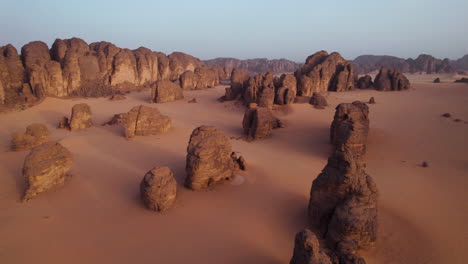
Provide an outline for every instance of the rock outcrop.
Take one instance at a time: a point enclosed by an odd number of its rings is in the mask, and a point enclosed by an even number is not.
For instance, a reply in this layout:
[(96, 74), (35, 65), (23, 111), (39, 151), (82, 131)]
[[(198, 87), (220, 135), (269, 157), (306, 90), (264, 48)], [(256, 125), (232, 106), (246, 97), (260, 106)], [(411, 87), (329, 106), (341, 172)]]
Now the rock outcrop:
[(356, 77), (351, 62), (345, 60), (340, 54), (336, 52), (329, 54), (325, 51), (321, 51), (312, 55), (307, 58), (304, 66), (296, 71), (295, 75), (297, 79), (298, 95), (303, 96), (311, 96), (313, 92), (337, 91), (338, 92), (347, 91), (354, 88), (355, 79)]
[(91, 109), (88, 104), (82, 103), (73, 106), (71, 115), (69, 125), (68, 125), (71, 131), (75, 131), (82, 130), (89, 128), (93, 126)]
[[(167, 132), (172, 126), (172, 122), (170, 118), (161, 114), (159, 110), (154, 108), (142, 105), (133, 107), (128, 113), (117, 115), (121, 118), (124, 117), (125, 135), (126, 138), (132, 138), (136, 136), (141, 136), (156, 135)], [(116, 122), (119, 123), (118, 119)]]
[(138, 90), (149, 87), (159, 80), (166, 80), (177, 81), (183, 72), (207, 67), (199, 59), (184, 53), (176, 52), (167, 56), (163, 53), (155, 52), (143, 47), (133, 50), (120, 48), (109, 42), (96, 42), (88, 45), (84, 40), (77, 38), (69, 39), (56, 39), (50, 50), (44, 42), (38, 41), (30, 42), (21, 48), (21, 57), (12, 45), (0, 46), (0, 104), (10, 107), (21, 105), (31, 105), (39, 101), (44, 96), (65, 97), (72, 96), (91, 97), (108, 96), (120, 91)]
[(172, 207), (176, 199), (177, 189), (177, 183), (175, 179), (172, 171), (167, 167), (156, 167), (146, 173), (143, 179), (140, 184), (140, 192), (141, 198), (146, 207), (151, 210), (162, 212)]
[(42, 124), (36, 124), (38, 123), (27, 126), (25, 133), (19, 132), (15, 133), (12, 137), (12, 150), (17, 151), (21, 150), (30, 149), (42, 144), (48, 141), (50, 133), (46, 126)]
[(281, 121), (274, 116), (270, 109), (264, 107), (260, 107), (255, 104), (251, 104), (246, 112), (245, 112), (242, 123), (244, 131), (244, 135), (247, 137), (247, 141), (265, 138), (270, 135), (272, 130), (278, 128), (282, 127)]
[(366, 75), (361, 77), (360, 77), (357, 82), (356, 86), (360, 89), (369, 89), (374, 87), (374, 82), (373, 84), (372, 77), (370, 75)]
[(304, 229), (296, 234), (295, 239), (295, 243), (293, 256), (289, 264), (331, 264), (333, 263), (329, 255), (328, 251), (321, 246), (319, 241), (314, 233), (308, 229)]
[(182, 88), (177, 84), (171, 81), (167, 80), (160, 80), (155, 83), (152, 88), (151, 100), (149, 101), (152, 103), (164, 103), (183, 99), (184, 97)]
[(294, 75), (290, 74), (283, 74), (275, 85), (276, 88), (275, 103), (279, 105), (285, 105), (292, 104), (297, 94), (297, 83), (296, 78)]
[(210, 69), (202, 67), (204, 68), (196, 68), (194, 72), (188, 71), (184, 72), (180, 77), (180, 85), (183, 90), (197, 90), (201, 89), (212, 88), (219, 85), (219, 77), (218, 73)]
[(224, 98), (224, 100), (230, 101), (231, 100), (237, 100), (242, 98), (243, 97), (244, 89), (244, 84), (249, 78), (249, 74), (246, 70), (240, 69), (233, 69), (231, 76), (231, 87), (227, 88), (226, 87), (226, 92)]
[(395, 91), (408, 90), (410, 87), (410, 83), (408, 79), (400, 72), (394, 69), (381, 68), (379, 72), (374, 81), (374, 85), (376, 90), (385, 91)]
[(36, 147), (26, 156), (23, 167), (23, 175), (26, 180), (26, 190), (23, 197), (23, 201), (29, 200), (39, 194), (59, 185), (63, 184), (73, 162), (71, 153), (64, 147), (60, 144), (55, 142), (50, 142)]
[(185, 187), (198, 191), (203, 190), (207, 190), (220, 183), (231, 180), (235, 171), (238, 167), (238, 161), (231, 155), (233, 154), (231, 145), (227, 137), (220, 131), (213, 127), (206, 126), (202, 126), (197, 128), (192, 132), (187, 149), (186, 166), (186, 170), (187, 176), (185, 180)]
[(313, 108), (319, 109), (323, 109), (328, 106), (327, 100), (325, 98), (322, 94), (315, 92), (314, 92), (310, 99), (309, 104), (310, 104), (315, 107)]
[(355, 102), (351, 104), (347, 103), (340, 104), (336, 109), (334, 120), (331, 127), (331, 141), (334, 147), (333, 152), (321, 174), (313, 181), (309, 205), (309, 226), (319, 239), (323, 240), (326, 247), (332, 251), (331, 255), (336, 256), (340, 263), (364, 263), (357, 255), (358, 250), (366, 249), (373, 245), (376, 240), (377, 224), (377, 189), (373, 180), (365, 171), (365, 163), (364, 158), (366, 150), (366, 142), (369, 128), (368, 109), (367, 104), (360, 102)]

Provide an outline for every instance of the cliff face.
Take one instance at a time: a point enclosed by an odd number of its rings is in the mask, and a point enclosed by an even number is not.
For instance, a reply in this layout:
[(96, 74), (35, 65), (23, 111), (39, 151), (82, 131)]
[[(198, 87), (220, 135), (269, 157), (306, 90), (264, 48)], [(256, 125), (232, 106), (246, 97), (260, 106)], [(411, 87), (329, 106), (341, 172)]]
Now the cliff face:
[(401, 58), (390, 56), (363, 55), (356, 58), (353, 62), (356, 72), (360, 74), (363, 74), (378, 70), (382, 67), (391, 68), (405, 73), (409, 72), (410, 73), (422, 72), (430, 74), (431, 73), (452, 73), (458, 70), (468, 70), (468, 55), (466, 55), (462, 58), (454, 61), (447, 59), (437, 59), (430, 55), (422, 54), (415, 59), (410, 58), (405, 60)]
[(277, 73), (293, 72), (297, 70), (302, 64), (288, 60), (284, 59), (278, 59), (270, 60), (262, 58), (256, 59), (241, 60), (232, 58), (215, 58), (217, 59), (208, 60), (204, 61), (206, 65), (211, 67), (216, 66), (233, 69), (237, 68), (240, 69), (245, 69), (252, 73), (264, 73), (268, 72)]
[(175, 52), (167, 56), (163, 53), (155, 52), (143, 47), (133, 50), (120, 48), (109, 42), (96, 42), (88, 45), (84, 40), (77, 38), (70, 39), (56, 39), (50, 49), (44, 42), (38, 41), (30, 42), (22, 47), (20, 55), (11, 44), (0, 48), (0, 104), (9, 105), (21, 105), (30, 104), (46, 96), (64, 97), (69, 96), (105, 96), (120, 90), (133, 90), (148, 87), (159, 80), (178, 80), (181, 74), (187, 71), (193, 71), (197, 68), (206, 66), (197, 58), (181, 52)]

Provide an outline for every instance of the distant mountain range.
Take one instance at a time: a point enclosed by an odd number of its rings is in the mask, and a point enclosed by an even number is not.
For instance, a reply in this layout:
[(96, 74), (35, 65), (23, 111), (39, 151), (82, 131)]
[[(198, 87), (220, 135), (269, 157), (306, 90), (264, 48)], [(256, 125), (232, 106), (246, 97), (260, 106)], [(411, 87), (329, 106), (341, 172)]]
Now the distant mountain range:
[[(468, 71), (468, 54), (457, 60), (441, 59), (437, 59), (430, 55), (423, 54), (414, 59), (405, 59), (392, 56), (380, 55), (363, 55), (358, 57), (352, 61), (354, 66), (355, 71), (359, 74), (363, 74), (378, 70), (382, 67), (394, 68), (402, 72), (409, 73), (423, 72), (426, 73), (453, 73), (459, 71)], [(210, 60), (205, 60), (204, 63), (208, 66), (219, 66), (229, 68), (227, 69), (240, 68), (246, 69), (252, 73), (259, 73), (270, 72), (275, 73), (294, 72), (304, 64), (285, 59), (275, 59), (271, 60), (264, 58), (241, 60), (233, 58), (218, 58)]]
[(233, 58), (218, 58), (210, 60), (205, 60), (204, 62), (208, 67), (219, 66), (224, 67), (232, 69), (237, 68), (247, 69), (250, 73), (260, 73), (269, 72), (276, 73), (293, 72), (300, 67), (304, 63), (299, 63), (295, 62), (285, 59), (276, 59), (270, 60), (265, 58), (261, 58), (242, 60), (237, 59)]
[(423, 54), (414, 59), (410, 58), (408, 59), (404, 59), (392, 56), (361, 55), (352, 61), (356, 72), (362, 74), (371, 72), (379, 69), (384, 66), (390, 68), (395, 68), (402, 72), (417, 73), (415, 72), (434, 73), (453, 73), (457, 71), (464, 71), (468, 70), (468, 54), (458, 60), (438, 59), (430, 55)]

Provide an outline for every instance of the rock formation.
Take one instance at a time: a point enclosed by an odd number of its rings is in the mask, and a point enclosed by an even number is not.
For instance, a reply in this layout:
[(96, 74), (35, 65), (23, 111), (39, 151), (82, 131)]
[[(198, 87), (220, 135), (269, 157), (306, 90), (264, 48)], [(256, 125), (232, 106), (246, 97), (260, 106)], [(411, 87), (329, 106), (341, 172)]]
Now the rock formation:
[(204, 68), (196, 68), (194, 72), (188, 71), (184, 72), (180, 77), (180, 84), (183, 90), (196, 90), (208, 88), (212, 88), (219, 85), (219, 77), (218, 73), (210, 69), (202, 67)]
[(159, 80), (178, 80), (181, 74), (187, 71), (193, 71), (197, 68), (206, 67), (200, 60), (187, 54), (179, 52), (172, 53), (168, 56), (159, 52), (155, 52), (143, 47), (133, 50), (119, 48), (110, 42), (99, 42), (88, 44), (80, 38), (72, 38), (70, 39), (56, 39), (50, 50), (44, 42), (38, 41), (30, 42), (21, 48), (21, 57), (12, 45), (0, 46), (0, 104), (12, 107), (18, 105), (31, 105), (44, 96), (66, 97), (73, 96), (94, 97), (111, 95), (119, 91), (130, 91), (149, 87)]
[(282, 125), (280, 120), (273, 116), (271, 110), (265, 107), (260, 107), (255, 104), (251, 104), (248, 109), (245, 113), (243, 119), (242, 126), (243, 124), (244, 133), (248, 140), (252, 140), (261, 139), (267, 137), (271, 134), (272, 129), (280, 128)]
[(360, 89), (366, 89), (373, 88), (374, 84), (370, 75), (366, 75), (361, 77), (360, 77), (357, 82), (356, 86)]
[(212, 65), (211, 70), (215, 72), (218, 77), (219, 80), (222, 81), (230, 80), (232, 71), (232, 68), (226, 67), (217, 66), (213, 66)]
[(83, 104), (78, 104), (73, 106), (72, 110), (71, 119), (70, 117), (69, 127), (71, 131), (83, 130), (89, 128), (93, 126), (93, 123), (91, 119), (91, 110), (88, 104), (82, 103)]
[(249, 79), (249, 75), (247, 71), (245, 70), (239, 69), (235, 69), (232, 71), (231, 78), (231, 86), (232, 87), (226, 88), (226, 92), (224, 98), (224, 100), (230, 101), (231, 100), (237, 100), (242, 98), (244, 91), (244, 83)]
[(42, 144), (48, 141), (50, 133), (46, 126), (42, 124), (32, 124), (26, 127), (26, 133), (19, 132), (14, 134), (12, 138), (12, 150), (17, 151), (21, 150), (30, 149), (37, 146)]
[(167, 167), (156, 167), (146, 173), (143, 179), (140, 184), (140, 192), (141, 198), (143, 202), (148, 209), (160, 212), (165, 211), (171, 207), (174, 203), (176, 198), (177, 190), (177, 183), (175, 179), (172, 171)]
[(345, 60), (340, 54), (336, 52), (329, 54), (325, 51), (321, 51), (312, 55), (307, 58), (304, 66), (296, 71), (295, 75), (297, 79), (298, 95), (303, 96), (311, 96), (313, 92), (318, 92), (335, 91), (339, 92), (343, 91), (347, 91), (354, 88), (355, 78), (356, 78), (354, 72), (351, 62)]
[(382, 91), (395, 91), (408, 90), (410, 87), (410, 83), (406, 76), (400, 72), (394, 69), (381, 68), (379, 72), (374, 81), (375, 89)]
[(224, 133), (212, 127), (206, 126), (202, 126), (197, 128), (192, 132), (187, 149), (186, 166), (186, 170), (187, 176), (185, 182), (186, 187), (197, 191), (210, 189), (217, 184), (231, 180), (236, 169), (239, 167), (238, 158), (234, 158), (231, 145)]
[[(124, 118), (125, 134), (125, 138), (132, 138), (136, 136), (140, 136), (155, 135), (167, 132), (172, 126), (172, 122), (170, 118), (161, 114), (158, 109), (141, 105), (132, 108), (128, 113), (124, 114), (119, 114), (117, 117)], [(116, 122), (119, 123), (118, 119)]]
[(314, 233), (308, 229), (304, 229), (296, 234), (295, 239), (295, 245), (292, 260), (291, 258), (290, 264), (332, 264), (332, 262), (327, 249), (322, 248), (319, 241)]
[(276, 88), (275, 103), (279, 105), (284, 105), (291, 104), (293, 103), (297, 93), (297, 82), (295, 76), (291, 74), (283, 74), (275, 85)]
[(319, 109), (323, 109), (328, 106), (328, 104), (325, 98), (322, 94), (316, 92), (315, 91), (310, 99), (309, 103), (315, 107), (313, 108)]
[(23, 175), (26, 180), (26, 190), (22, 201), (26, 201), (37, 195), (65, 182), (65, 179), (71, 167), (73, 162), (71, 154), (67, 149), (60, 144), (55, 142), (50, 142), (36, 147), (26, 156), (23, 167)]
[(152, 88), (151, 100), (149, 101), (152, 103), (162, 103), (174, 101), (183, 99), (184, 98), (182, 88), (177, 84), (171, 81), (167, 80), (160, 80), (155, 83)]
[(210, 60), (204, 60), (205, 64), (211, 67), (216, 66), (231, 69), (243, 69), (253, 74), (263, 74), (269, 72), (276, 73), (274, 74), (290, 73), (295, 71), (299, 68), (301, 64), (289, 60), (283, 59), (278, 59), (270, 60), (261, 58), (255, 59), (242, 60), (231, 58), (218, 58)]
[(330, 256), (338, 259), (340, 264), (349, 263), (364, 263), (357, 255), (358, 250), (369, 248), (376, 241), (377, 223), (377, 188), (371, 177), (365, 171), (365, 163), (364, 158), (366, 150), (366, 141), (369, 128), (368, 109), (367, 104), (360, 102), (355, 102), (351, 104), (347, 103), (340, 104), (336, 109), (334, 120), (331, 126), (331, 141), (334, 147), (333, 152), (321, 174), (313, 181), (309, 205), (309, 226), (318, 238), (324, 242), (324, 246), (331, 250)]

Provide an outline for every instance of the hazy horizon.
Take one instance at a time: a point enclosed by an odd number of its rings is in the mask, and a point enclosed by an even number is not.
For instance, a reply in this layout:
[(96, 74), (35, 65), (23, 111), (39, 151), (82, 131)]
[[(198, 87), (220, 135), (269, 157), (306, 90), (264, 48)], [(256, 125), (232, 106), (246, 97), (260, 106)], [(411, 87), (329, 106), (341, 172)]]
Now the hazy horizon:
[(23, 0), (3, 3), (3, 10), (8, 10), (0, 17), (0, 21), (4, 26), (0, 27), (0, 46), (11, 43), (20, 51), (21, 47), (31, 41), (42, 40), (50, 46), (56, 38), (80, 37), (88, 43), (99, 41), (109, 41), (123, 48), (135, 49), (142, 46), (169, 54), (175, 51), (185, 52), (203, 60), (225, 57), (244, 59), (262, 58), (275, 59), (283, 58), (302, 63), (307, 56), (321, 50), (340, 52), (346, 59), (353, 59), (360, 55), (386, 55), (404, 58), (415, 58), (420, 54), (429, 54), (437, 58), (458, 59), (468, 53), (468, 36), (461, 31), (468, 26), (468, 18), (463, 14), (468, 8), (468, 1), (452, 0), (443, 2), (432, 0), (395, 1), (385, 3), (363, 0), (359, 4), (335, 0), (319, 3), (300, 0), (286, 2), (277, 0), (267, 1), (191, 1), (185, 0), (163, 1), (103, 1), (95, 2), (88, 0), (63, 2), (50, 0), (44, 1)]

